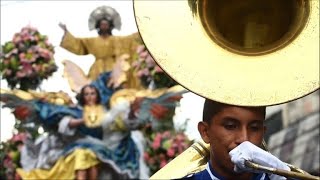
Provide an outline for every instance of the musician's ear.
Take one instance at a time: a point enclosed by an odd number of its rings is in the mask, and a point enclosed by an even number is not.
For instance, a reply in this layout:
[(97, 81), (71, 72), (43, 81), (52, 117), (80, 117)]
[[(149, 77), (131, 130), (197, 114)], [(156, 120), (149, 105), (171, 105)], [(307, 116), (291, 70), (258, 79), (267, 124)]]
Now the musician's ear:
[(207, 122), (201, 121), (198, 123), (198, 130), (202, 138), (205, 143), (210, 143), (210, 140), (208, 134), (209, 126)]

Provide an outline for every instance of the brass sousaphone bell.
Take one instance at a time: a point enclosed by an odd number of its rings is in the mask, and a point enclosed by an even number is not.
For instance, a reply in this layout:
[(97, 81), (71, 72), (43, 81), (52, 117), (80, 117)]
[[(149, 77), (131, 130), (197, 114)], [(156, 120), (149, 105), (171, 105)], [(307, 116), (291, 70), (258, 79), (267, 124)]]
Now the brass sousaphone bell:
[(250, 106), (273, 105), (290, 101), (301, 97), (319, 88), (319, 0), (264, 0), (260, 1), (254, 0), (215, 0), (143, 1), (135, 0), (134, 5), (135, 16), (138, 28), (144, 42), (151, 54), (160, 66), (174, 79), (186, 88), (204, 97), (229, 104)]
[[(165, 72), (187, 89), (203, 97), (229, 104), (245, 106), (266, 106), (279, 104), (295, 100), (319, 89), (319, 0), (200, 0), (144, 1), (134, 0), (134, 6), (135, 18), (143, 41), (151, 54)], [(177, 169), (161, 174), (166, 176), (158, 176), (155, 178), (180, 178), (171, 176), (173, 171), (178, 173)]]

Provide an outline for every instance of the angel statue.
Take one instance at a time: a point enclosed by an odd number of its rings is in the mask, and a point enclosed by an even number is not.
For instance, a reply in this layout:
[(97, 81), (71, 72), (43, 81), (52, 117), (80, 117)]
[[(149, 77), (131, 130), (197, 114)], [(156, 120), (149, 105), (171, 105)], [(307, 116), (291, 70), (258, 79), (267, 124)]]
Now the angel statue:
[[(96, 79), (100, 73), (110, 71), (115, 63), (117, 58), (122, 55), (125, 54), (129, 55), (131, 61), (138, 45), (142, 43), (141, 38), (138, 33), (136, 33), (126, 36), (116, 36), (112, 35), (112, 31), (114, 28), (120, 30), (121, 28), (121, 19), (119, 14), (114, 8), (107, 6), (101, 6), (92, 11), (89, 18), (89, 30), (96, 29), (98, 33), (98, 37), (82, 38), (74, 37), (68, 30), (66, 25), (61, 23), (59, 25), (64, 31), (64, 35), (61, 42), (60, 46), (73, 53), (79, 55), (84, 55), (91, 54), (95, 56), (95, 62), (91, 67), (89, 71), (88, 78), (92, 80)], [(133, 70), (129, 70), (127, 73), (128, 80), (126, 86), (132, 88), (140, 88), (140, 84), (138, 79), (133, 75)], [(130, 65), (133, 62), (129, 62)]]
[(81, 88), (78, 96), (78, 104), (74, 103), (62, 93), (50, 93), (55, 95), (48, 96), (44, 93), (18, 91), (1, 91), (1, 101), (5, 103), (5, 106), (14, 109), (24, 109), (22, 114), (15, 114), (16, 118), (21, 120), (24, 125), (30, 127), (30, 124), (39, 124), (45, 129), (46, 133), (35, 139), (28, 138), (21, 151), (21, 168), (17, 169), (18, 174), (24, 179), (134, 179), (138, 178), (143, 179), (147, 179), (149, 174), (143, 159), (143, 139), (138, 139), (137, 130), (143, 129), (146, 124), (151, 124), (157, 126), (158, 119), (166, 115), (166, 111), (162, 111), (159, 107), (170, 108), (185, 91), (182, 87), (175, 87), (155, 91), (147, 90), (125, 89), (118, 89), (122, 86), (110, 86), (110, 81), (112, 85), (121, 84), (120, 82), (114, 79), (116, 73), (107, 72), (100, 74), (96, 80), (91, 82)]
[[(75, 149), (67, 153), (65, 149), (69, 145), (86, 137), (90, 137), (98, 139), (102, 139), (102, 128), (97, 126), (96, 123), (89, 118), (82, 118), (87, 115), (98, 114), (97, 122), (100, 121), (104, 109), (104, 105), (114, 90), (105, 86), (105, 90), (100, 93), (98, 89), (103, 89), (102, 85), (110, 78), (110, 72), (99, 75), (98, 79), (90, 84), (82, 88), (79, 97), (79, 105), (77, 105), (64, 93), (60, 92), (56, 93), (52, 92), (40, 92), (31, 91), (27, 92), (19, 90), (7, 91), (1, 89), (1, 101), (5, 102), (5, 106), (14, 109), (16, 118), (21, 120), (27, 131), (31, 128), (41, 126), (45, 129), (46, 133), (34, 140), (30, 137), (26, 142), (21, 152), (21, 161), (22, 169), (17, 169), (18, 174), (24, 179), (42, 179), (73, 178), (81, 179), (85, 178), (87, 171), (90, 177), (94, 177), (97, 170), (96, 166), (99, 162), (93, 152), (85, 149)], [(70, 166), (70, 170), (61, 172), (61, 168)], [(84, 160), (80, 159), (84, 156), (88, 158)]]

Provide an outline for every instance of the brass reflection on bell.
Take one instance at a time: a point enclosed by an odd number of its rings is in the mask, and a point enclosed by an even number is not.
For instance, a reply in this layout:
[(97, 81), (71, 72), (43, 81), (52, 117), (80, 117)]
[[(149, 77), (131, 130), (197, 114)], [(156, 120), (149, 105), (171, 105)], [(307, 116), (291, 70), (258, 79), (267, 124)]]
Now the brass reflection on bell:
[(309, 1), (285, 0), (269, 0), (265, 1), (247, 0), (239, 2), (232, 0), (204, 0), (199, 2), (199, 7), (198, 11), (202, 25), (210, 38), (223, 48), (231, 52), (246, 55), (259, 55), (276, 51), (293, 42), (296, 37), (298, 36), (308, 20), (310, 7)]
[(315, 0), (240, 0), (196, 0), (174, 1), (144, 1), (134, 0), (134, 6), (135, 16), (139, 31), (144, 42), (151, 54), (160, 66), (175, 80), (186, 88), (204, 97), (228, 104), (250, 106), (275, 105), (293, 100), (319, 89), (319, 1)]
[(84, 106), (83, 112), (84, 124), (88, 127), (92, 128), (96, 127), (101, 126), (103, 113), (104, 113), (104, 110), (102, 105), (95, 105), (91, 106)]
[(196, 173), (201, 171), (206, 168), (205, 167), (208, 161), (210, 154), (209, 150), (210, 146), (210, 145), (206, 143), (202, 140), (198, 140), (200, 141), (197, 141), (191, 146), (165, 166), (149, 178), (152, 179), (175, 179), (184, 177), (189, 174)]

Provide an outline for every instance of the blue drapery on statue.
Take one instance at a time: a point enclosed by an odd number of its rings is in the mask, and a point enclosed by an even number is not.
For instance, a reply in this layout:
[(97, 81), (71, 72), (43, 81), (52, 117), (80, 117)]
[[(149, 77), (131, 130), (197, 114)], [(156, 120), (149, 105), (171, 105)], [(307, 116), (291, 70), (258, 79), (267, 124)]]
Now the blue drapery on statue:
[[(40, 119), (40, 121), (46, 129), (50, 130), (52, 128), (57, 127), (57, 125), (63, 117), (67, 116), (71, 116), (76, 119), (81, 118), (82, 118), (83, 111), (81, 107), (73, 107), (62, 105), (57, 105), (45, 102), (39, 101), (41, 100), (36, 100), (35, 102), (34, 100), (34, 105), (39, 115)], [(105, 105), (108, 103), (111, 96), (115, 91), (115, 90), (108, 87), (107, 86), (107, 82), (110, 77), (111, 73), (112, 72), (105, 72), (107, 73), (102, 73), (96, 80), (91, 83), (93, 85), (97, 88), (100, 94), (101, 100), (101, 104)], [(89, 135), (96, 138), (102, 139), (102, 131), (101, 127), (93, 128), (89, 128), (84, 125), (82, 125), (78, 127), (79, 132), (83, 134), (84, 135)]]
[(117, 166), (116, 170), (117, 169), (119, 173), (123, 173), (128, 170), (131, 177), (136, 179), (139, 175), (139, 162), (140, 154), (138, 149), (135, 143), (132, 139), (130, 133), (128, 133), (128, 136), (121, 140), (120, 144), (116, 147), (116, 150), (113, 150), (109, 149), (103, 145), (99, 144), (89, 143), (73, 143), (67, 146), (64, 151), (64, 154), (67, 154), (78, 148), (87, 148), (93, 151), (97, 156), (99, 160), (112, 166), (114, 162)]
[[(40, 120), (43, 125), (44, 128), (48, 130), (53, 129), (51, 128), (56, 128), (61, 119), (66, 116), (71, 116), (76, 119), (81, 118), (82, 118), (83, 111), (82, 108), (78, 107), (72, 107), (60, 105), (56, 105), (44, 102), (39, 101), (35, 101), (35, 106), (36, 108), (39, 113)], [(102, 129), (101, 127), (93, 128), (89, 128), (84, 125), (80, 125), (77, 130), (83, 135), (87, 135), (100, 139), (102, 139)]]
[(111, 96), (116, 90), (113, 89), (107, 86), (107, 81), (109, 80), (111, 73), (112, 72), (105, 72), (107, 73), (102, 73), (96, 80), (91, 83), (93, 85), (98, 89), (101, 99), (101, 104), (106, 105), (109, 101)]

